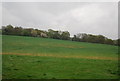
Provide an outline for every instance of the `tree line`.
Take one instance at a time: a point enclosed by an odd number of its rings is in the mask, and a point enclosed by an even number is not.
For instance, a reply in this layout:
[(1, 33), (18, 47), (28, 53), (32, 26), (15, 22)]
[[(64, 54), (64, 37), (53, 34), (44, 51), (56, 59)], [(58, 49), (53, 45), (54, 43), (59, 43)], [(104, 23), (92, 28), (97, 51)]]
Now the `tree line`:
[(2, 31), (0, 31), (1, 34), (6, 35), (10, 35), (25, 36), (37, 37), (50, 38), (64, 40), (76, 41), (81, 42), (97, 43), (103, 44), (116, 45), (120, 45), (120, 39), (114, 40), (108, 38), (102, 35), (95, 35), (83, 33), (79, 33), (75, 35), (72, 37), (70, 37), (70, 33), (67, 31), (57, 31), (50, 29), (48, 29), (48, 31), (41, 30), (30, 28), (15, 27), (12, 26), (12, 25), (8, 25), (6, 26), (2, 26)]

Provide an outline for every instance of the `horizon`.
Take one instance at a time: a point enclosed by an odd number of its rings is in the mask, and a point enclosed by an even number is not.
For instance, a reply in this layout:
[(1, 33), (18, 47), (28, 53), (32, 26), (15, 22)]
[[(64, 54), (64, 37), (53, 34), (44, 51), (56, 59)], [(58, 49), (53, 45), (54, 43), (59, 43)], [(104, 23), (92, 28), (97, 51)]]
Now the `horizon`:
[(70, 2), (72, 3), (66, 2), (9, 2), (3, 2), (2, 6), (3, 12), (3, 21), (2, 25), (6, 25), (11, 24), (14, 26), (20, 26), (24, 28), (32, 27), (33, 28), (43, 30), (53, 29), (54, 30), (69, 31), (71, 35), (72, 36), (77, 34), (78, 33), (88, 33), (98, 35), (103, 35), (111, 39), (118, 39), (118, 9), (117, 3), (113, 2), (76, 2)]
[[(74, 35), (76, 35), (81, 33), (82, 35), (82, 33), (87, 34), (95, 35), (96, 36), (101, 35), (109, 39), (112, 39), (104, 35), (100, 34), (94, 34), (90, 33), (80, 32), (77, 33), (72, 36), (71, 35), (72, 34), (68, 31), (70, 34), (70, 37), (74, 37)], [(20, 27), (24, 29), (36, 29), (38, 28), (28, 27), (24, 27), (18, 26), (14, 26), (10, 24), (6, 25), (5, 26), (5, 27), (9, 25), (13, 26), (13, 28), (18, 27)], [(47, 31), (47, 33), (49, 29), (45, 30), (44, 29), (42, 30), (43, 29), (39, 29), (37, 30)], [(66, 31), (68, 30), (56, 30), (52, 29), (52, 30), (57, 31)], [(113, 39), (111, 40), (116, 40), (120, 38), (115, 38), (117, 39)]]

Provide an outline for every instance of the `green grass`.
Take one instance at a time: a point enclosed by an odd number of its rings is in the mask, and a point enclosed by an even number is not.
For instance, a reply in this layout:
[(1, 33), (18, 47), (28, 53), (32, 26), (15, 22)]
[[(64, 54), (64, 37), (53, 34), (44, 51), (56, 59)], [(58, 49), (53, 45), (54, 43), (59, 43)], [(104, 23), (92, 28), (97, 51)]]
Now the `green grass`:
[[(2, 41), (2, 49), (3, 53), (14, 53), (10, 55), (3, 55), (3, 78), (6, 79), (16, 78), (17, 79), (31, 79), (29, 78), (36, 79), (82, 79), (116, 79), (119, 77), (117, 76), (118, 70), (118, 63), (117, 59), (118, 55), (118, 47), (116, 46), (100, 44), (87, 43), (81, 42), (75, 42), (71, 41), (59, 40), (44, 38), (25, 37), (23, 36), (10, 36), (4, 35)], [(17, 53), (22, 54), (28, 53), (31, 54), (30, 56), (26, 55), (12, 55)], [(42, 55), (46, 54), (46, 56), (34, 56), (34, 55), (38, 54)], [(99, 57), (97, 59), (93, 58), (95, 57)], [(67, 58), (65, 57), (66, 55), (67, 57)], [(77, 57), (79, 58), (74, 58)], [(90, 58), (85, 58), (88, 57)], [(98, 59), (101, 58), (103, 59)]]

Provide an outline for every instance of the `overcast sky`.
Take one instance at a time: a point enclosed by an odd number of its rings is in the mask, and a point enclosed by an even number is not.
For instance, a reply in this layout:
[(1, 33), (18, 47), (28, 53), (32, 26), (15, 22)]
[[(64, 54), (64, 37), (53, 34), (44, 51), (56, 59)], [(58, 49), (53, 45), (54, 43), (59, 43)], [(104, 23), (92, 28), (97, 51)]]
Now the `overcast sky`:
[(58, 30), (69, 31), (72, 37), (75, 34), (79, 33), (83, 33), (94, 34), (99, 35), (100, 34), (105, 36), (109, 38), (115, 39), (118, 38), (118, 7), (117, 2), (4, 2), (2, 5), (2, 25), (6, 25), (10, 24), (14, 26), (21, 26), (25, 28), (35, 28), (45, 30), (51, 29)]

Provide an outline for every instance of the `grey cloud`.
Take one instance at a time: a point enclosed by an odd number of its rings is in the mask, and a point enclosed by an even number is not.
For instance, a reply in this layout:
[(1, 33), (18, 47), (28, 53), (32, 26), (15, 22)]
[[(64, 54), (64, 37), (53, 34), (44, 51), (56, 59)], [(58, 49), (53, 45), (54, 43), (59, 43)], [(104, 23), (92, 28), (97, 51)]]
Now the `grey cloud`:
[(47, 30), (47, 29), (64, 30), (70, 31), (71, 35), (71, 36), (75, 34), (83, 32), (86, 33), (97, 34), (101, 34), (106, 36), (109, 38), (116, 39), (118, 36), (118, 32), (117, 20), (118, 16), (117, 11), (117, 3), (111, 2), (113, 3), (107, 2), (98, 3), (88, 2), (76, 2), (78, 3), (72, 2), (73, 3), (61, 2), (58, 3), (54, 2), (41, 2), (37, 3), (33, 2), (27, 3), (28, 2), (21, 3), (23, 2), (13, 3), (11, 3), (7, 2), (3, 3), (3, 25), (11, 24), (15, 26), (30, 27)]

